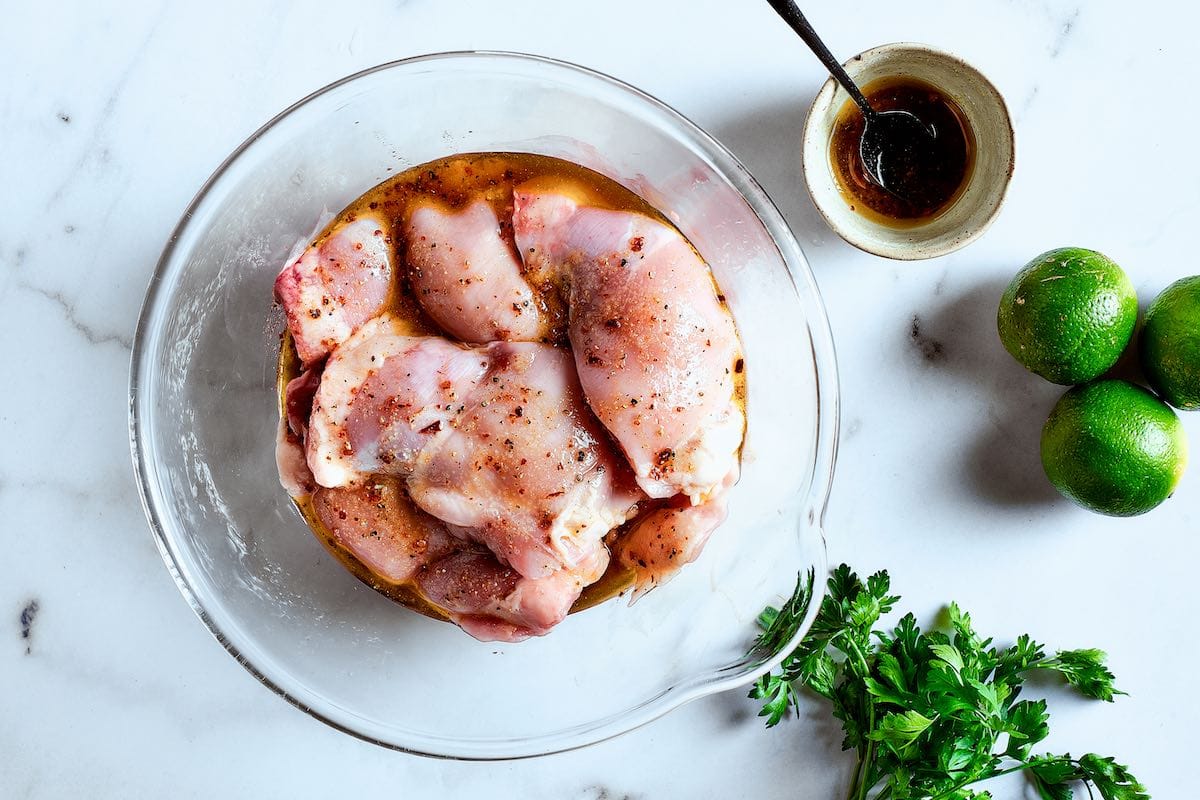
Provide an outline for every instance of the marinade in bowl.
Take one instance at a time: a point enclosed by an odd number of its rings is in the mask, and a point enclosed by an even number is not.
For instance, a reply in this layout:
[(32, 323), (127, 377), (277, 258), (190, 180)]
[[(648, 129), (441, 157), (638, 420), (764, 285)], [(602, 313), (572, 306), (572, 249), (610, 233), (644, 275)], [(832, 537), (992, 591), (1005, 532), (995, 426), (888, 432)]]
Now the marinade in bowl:
[[(674, 111), (622, 83), (580, 68), (532, 56), (460, 52), (394, 62), (347, 78), (305, 99), (266, 125), (227, 160), (198, 195), (169, 242), (148, 292), (138, 330), (131, 380), (131, 439), (144, 501), (160, 550), (186, 598), (221, 643), (267, 686), (312, 715), (342, 730), (386, 746), (423, 754), (476, 759), (530, 756), (582, 746), (631, 729), (691, 699), (748, 683), (786, 653), (747, 652), (760, 608), (789, 595), (799, 575), (824, 570), (823, 512), (834, 460), (837, 425), (836, 370), (827, 320), (804, 256), (770, 200), (730, 153)], [(273, 457), (279, 410), (275, 370), (283, 315), (269, 303), (273, 278), (298, 239), (311, 235), (313, 224), (395, 173), (455, 152), (527, 152), (566, 159), (612, 178), (663, 212), (707, 260), (738, 324), (747, 365), (742, 476), (730, 498), (730, 515), (696, 562), (632, 606), (610, 601), (574, 614), (550, 635), (512, 645), (474, 642), (452, 627), (400, 609), (329, 559), (279, 485)]]
[(741, 469), (746, 367), (734, 320), (706, 262), (665, 216), (613, 179), (561, 159), (525, 153), (468, 153), (416, 165), (372, 188), (335, 216), (315, 237), (300, 241), (276, 278), (275, 293), (287, 316), (279, 360), (280, 438), (277, 451), (281, 480), (320, 542), (364, 583), (420, 613), (453, 622), (481, 641), (516, 641), (551, 632), (567, 615), (626, 591), (634, 599), (666, 583), (696, 558), (723, 521)]

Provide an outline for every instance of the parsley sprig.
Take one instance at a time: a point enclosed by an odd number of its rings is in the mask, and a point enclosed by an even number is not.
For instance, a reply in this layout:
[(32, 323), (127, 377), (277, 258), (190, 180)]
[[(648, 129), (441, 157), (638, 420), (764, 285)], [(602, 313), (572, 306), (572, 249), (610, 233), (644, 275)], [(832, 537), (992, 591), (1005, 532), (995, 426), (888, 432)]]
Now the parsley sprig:
[[(1145, 788), (1121, 765), (1100, 755), (1032, 755), (1033, 748), (1049, 734), (1046, 701), (1020, 698), (1026, 677), (1037, 671), (1057, 674), (1084, 696), (1111, 702), (1117, 693), (1102, 650), (1060, 650), (1050, 657), (1042, 646), (1024, 634), (1010, 647), (998, 648), (975, 632), (969, 615), (953, 604), (948, 607), (950, 632), (922, 632), (910, 612), (889, 631), (874, 630), (880, 618), (893, 609), (901, 598), (891, 594), (889, 573), (880, 570), (863, 581), (844, 563), (830, 574), (827, 594), (807, 635), (777, 670), (759, 678), (749, 696), (762, 701), (767, 726), (774, 726), (798, 704), (798, 692), (804, 688), (828, 700), (844, 731), (843, 749), (857, 751), (858, 761), (846, 800), (983, 800), (992, 794), (972, 787), (983, 781), (1014, 772), (1024, 772), (1042, 800), (1072, 800), (1074, 784), (1086, 787), (1089, 797), (1110, 800), (1150, 800)], [(754, 647), (776, 649), (796, 633), (812, 602), (814, 574), (799, 579), (795, 593), (781, 609), (767, 608), (758, 619), (763, 630)]]

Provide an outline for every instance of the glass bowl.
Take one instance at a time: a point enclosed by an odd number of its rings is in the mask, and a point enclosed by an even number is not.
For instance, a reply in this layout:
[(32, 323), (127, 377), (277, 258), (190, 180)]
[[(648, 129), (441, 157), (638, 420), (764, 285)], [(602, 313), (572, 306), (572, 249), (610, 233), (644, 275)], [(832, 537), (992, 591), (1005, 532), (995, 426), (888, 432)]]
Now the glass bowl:
[[(227, 650), (266, 686), (316, 718), (366, 740), (412, 753), (469, 759), (519, 758), (580, 747), (629, 730), (695, 698), (745, 684), (772, 667), (791, 649), (747, 655), (760, 609), (791, 594), (799, 573), (826, 571), (821, 519), (831, 479), (837, 429), (837, 380), (831, 336), (819, 293), (799, 246), (769, 198), (733, 156), (696, 126), (657, 100), (604, 75), (549, 59), (507, 53), (448, 53), (392, 62), (346, 78), (307, 97), (265, 125), (225, 161), (192, 202), (167, 245), (147, 293), (137, 331), (131, 371), (131, 446), (146, 512), (164, 560), (193, 609)], [(324, 218), (394, 172), (444, 155), (473, 151), (523, 151), (563, 157), (596, 169), (638, 192), (673, 219), (710, 263), (738, 322), (746, 353), (749, 421), (742, 479), (731, 496), (731, 513), (696, 563), (631, 607), (621, 598), (572, 615), (548, 636), (513, 645), (477, 642), (455, 627), (413, 613), (363, 585), (323, 550), (278, 482), (273, 454), (277, 421), (275, 366), (283, 315), (272, 304), (272, 282), (289, 251)]]

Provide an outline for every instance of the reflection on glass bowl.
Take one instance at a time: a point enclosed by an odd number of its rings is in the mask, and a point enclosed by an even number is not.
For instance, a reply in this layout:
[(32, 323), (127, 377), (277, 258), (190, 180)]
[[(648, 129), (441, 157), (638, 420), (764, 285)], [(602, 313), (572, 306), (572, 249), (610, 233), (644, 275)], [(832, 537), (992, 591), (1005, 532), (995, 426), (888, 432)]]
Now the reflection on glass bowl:
[[(821, 300), (803, 255), (771, 201), (733, 156), (686, 119), (647, 95), (598, 73), (544, 58), (505, 53), (450, 53), (397, 61), (354, 75), (311, 95), (264, 126), (223, 164), (189, 207), (162, 256), (139, 321), (131, 375), (131, 440), (145, 508), (162, 554), (185, 597), (220, 642), (263, 683), (311, 715), (363, 739), (414, 753), (471, 759), (524, 757), (583, 746), (634, 728), (691, 699), (749, 683), (790, 650), (746, 656), (758, 611), (790, 594), (799, 573), (824, 571), (823, 513), (837, 444), (837, 388), (833, 347)], [(573, 615), (548, 636), (514, 645), (476, 643), (451, 626), (410, 613), (359, 582), (324, 552), (277, 481), (273, 455), (277, 416), (274, 371), (283, 317), (271, 304), (272, 279), (291, 248), (319, 222), (392, 173), (437, 157), (471, 151), (522, 151), (557, 156), (589, 166), (628, 186), (672, 218), (710, 263), (738, 322), (746, 353), (748, 427), (741, 481), (731, 494), (730, 515), (696, 563), (631, 607), (617, 599)]]

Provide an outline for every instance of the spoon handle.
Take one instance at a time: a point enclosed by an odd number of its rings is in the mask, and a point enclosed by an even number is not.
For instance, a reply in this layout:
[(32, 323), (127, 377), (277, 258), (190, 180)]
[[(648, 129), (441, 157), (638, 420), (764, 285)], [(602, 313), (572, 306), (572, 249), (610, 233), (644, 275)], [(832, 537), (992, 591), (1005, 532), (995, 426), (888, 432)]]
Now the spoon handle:
[(836, 80), (842, 85), (866, 116), (872, 116), (873, 110), (865, 97), (837, 60), (822, 41), (793, 0), (766, 0), (779, 15), (800, 37), (809, 47)]

